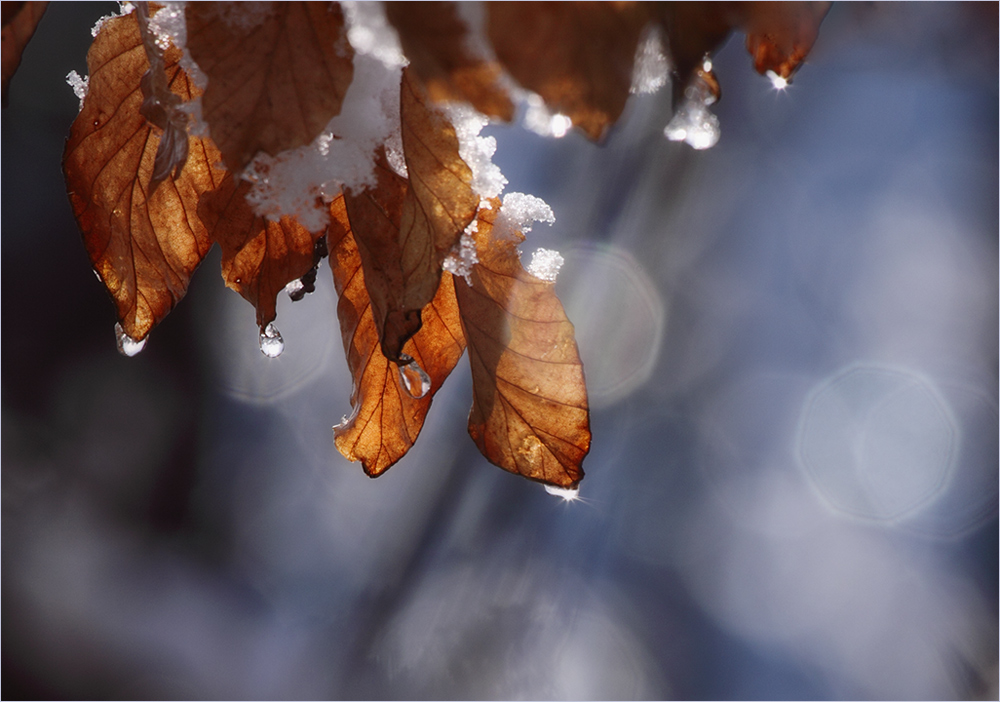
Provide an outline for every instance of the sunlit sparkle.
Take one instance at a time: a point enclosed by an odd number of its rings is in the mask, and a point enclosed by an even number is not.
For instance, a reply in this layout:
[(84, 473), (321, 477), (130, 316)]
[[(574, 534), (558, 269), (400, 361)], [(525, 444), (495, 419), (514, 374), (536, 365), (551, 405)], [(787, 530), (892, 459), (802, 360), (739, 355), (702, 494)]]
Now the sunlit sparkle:
[(571, 489), (563, 488), (545, 484), (544, 488), (547, 493), (561, 498), (568, 503), (580, 499), (578, 488)]
[(789, 86), (789, 81), (771, 70), (766, 71), (766, 77), (770, 80), (773, 88), (778, 91), (783, 91)]

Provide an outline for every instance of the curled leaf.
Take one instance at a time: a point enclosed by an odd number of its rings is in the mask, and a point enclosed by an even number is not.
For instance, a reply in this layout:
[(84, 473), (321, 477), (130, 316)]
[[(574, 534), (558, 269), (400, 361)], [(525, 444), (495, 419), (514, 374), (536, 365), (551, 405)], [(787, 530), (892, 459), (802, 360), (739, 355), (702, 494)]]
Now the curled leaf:
[(500, 83), (502, 69), (497, 62), (484, 60), (469, 49), (469, 28), (459, 16), (456, 3), (450, 2), (386, 2), (386, 16), (398, 32), (403, 51), (410, 62), (410, 69), (418, 75), (431, 99), (437, 102), (466, 100), (480, 113), (509, 122), (514, 116), (514, 106), (507, 92)]
[(455, 279), (455, 290), (472, 368), (474, 400), (469, 420), (469, 433), (485, 457), (502, 468), (537, 481), (565, 488), (575, 488), (583, 477), (582, 462), (590, 447), (589, 411), (585, 382), (572, 327), (554, 290), (554, 284), (529, 275), (520, 264), (517, 247), (524, 237), (496, 216), (500, 201), (494, 201), (494, 209), (480, 211), (476, 241), (479, 261), (472, 269), (470, 285), (461, 279)]
[(38, 24), (47, 7), (48, 2), (3, 2), (2, 7), (2, 69), (2, 85), (0, 89), (2, 93), (2, 104), (6, 108), (9, 82), (19, 66), (24, 49), (36, 30)]
[(244, 197), (251, 187), (249, 182), (236, 180), (232, 175), (227, 175), (220, 187), (202, 197), (198, 209), (199, 216), (209, 229), (210, 235), (222, 247), (222, 273), (227, 285), (256, 307), (258, 327), (263, 329), (276, 318), (276, 298), (287, 284), (304, 276), (315, 266), (315, 251), (317, 241), (323, 238), (326, 233), (312, 234), (291, 217), (284, 217), (278, 222), (269, 221), (255, 214)]
[(188, 156), (187, 114), (179, 108), (182, 99), (168, 88), (166, 78), (163, 51), (157, 44), (148, 26), (148, 2), (138, 2), (136, 12), (141, 35), (149, 66), (141, 81), (144, 99), (139, 111), (148, 120), (163, 131), (154, 162), (151, 185), (153, 189), (174, 171), (174, 178), (181, 172)]
[(426, 391), (413, 385), (424, 381), (419, 377), (410, 379), (410, 390), (406, 385), (399, 366), (382, 355), (375, 320), (369, 299), (358, 249), (351, 231), (343, 198), (337, 198), (331, 208), (332, 220), (329, 233), (330, 263), (339, 299), (337, 311), (349, 367), (354, 385), (351, 401), (352, 416), (334, 429), (336, 447), (345, 457), (352, 461), (361, 460), (366, 473), (373, 477), (380, 475), (404, 455), (417, 439), (433, 397), (462, 355), (465, 347), (451, 276), (443, 276), (436, 295), (424, 310), (422, 328), (402, 348), (428, 377)]
[[(149, 66), (135, 13), (107, 21), (88, 52), (89, 88), (80, 113), (72, 125), (63, 160), (69, 197), (93, 265), (114, 300), (123, 331), (134, 340), (141, 341), (185, 294), (190, 278), (212, 243), (197, 214), (197, 204), (202, 193), (215, 189), (225, 175), (212, 167), (221, 157), (210, 140), (189, 137), (190, 156), (182, 174), (154, 189), (150, 187), (161, 132), (139, 112), (144, 98), (140, 83)], [(196, 98), (199, 92), (179, 66), (180, 51), (172, 47), (164, 55), (165, 84), (182, 99)]]
[(187, 46), (194, 60), (209, 79), (203, 100), (203, 115), (228, 167), (238, 172), (261, 150), (271, 155), (310, 143), (338, 113), (353, 76), (353, 53), (346, 39), (343, 14), (338, 4), (326, 2), (265, 2), (261, 3), (215, 2), (187, 4)]
[(443, 261), (458, 242), (465, 228), (474, 219), (479, 199), (471, 190), (472, 172), (459, 156), (459, 143), (453, 125), (430, 104), (409, 70), (404, 70), (401, 86), (400, 113), (404, 154), (409, 180), (401, 176), (389, 167), (384, 149), (380, 149), (376, 161), (376, 186), (358, 193), (348, 192), (345, 198), (346, 210), (360, 254), (383, 353), (389, 359), (404, 365), (409, 361), (402, 347), (421, 327), (421, 311), (435, 296), (439, 288)]
[(551, 110), (565, 114), (592, 139), (599, 139), (621, 114), (630, 93), (634, 59), (640, 35), (647, 18), (634, 3), (588, 2), (488, 2), (488, 34), (499, 60), (522, 86), (541, 95)]

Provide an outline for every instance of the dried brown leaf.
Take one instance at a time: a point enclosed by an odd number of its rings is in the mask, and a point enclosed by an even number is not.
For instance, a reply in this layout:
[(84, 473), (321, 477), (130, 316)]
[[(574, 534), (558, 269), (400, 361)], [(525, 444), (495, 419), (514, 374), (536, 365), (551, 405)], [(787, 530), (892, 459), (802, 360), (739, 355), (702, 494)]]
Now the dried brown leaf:
[(479, 262), (472, 268), (470, 286), (462, 279), (455, 279), (455, 289), (472, 367), (474, 399), (468, 430), (483, 455), (498, 466), (531, 479), (565, 488), (574, 488), (583, 477), (582, 462), (590, 447), (589, 410), (583, 372), (572, 327), (554, 290), (554, 284), (529, 275), (520, 264), (517, 247), (524, 237), (496, 216), (500, 201), (494, 201), (494, 209), (480, 211), (476, 240)]
[(227, 175), (220, 187), (202, 197), (198, 209), (199, 216), (208, 228), (211, 238), (220, 244), (222, 251), (222, 273), (227, 285), (256, 307), (258, 326), (262, 329), (276, 318), (276, 298), (287, 284), (304, 276), (314, 267), (316, 242), (325, 236), (325, 232), (312, 234), (291, 217), (284, 217), (278, 222), (269, 221), (255, 214), (245, 198), (252, 184)]
[(2, 54), (0, 65), (2, 73), (2, 85), (0, 89), (3, 107), (7, 105), (9, 82), (19, 66), (24, 49), (36, 30), (38, 24), (47, 7), (48, 2), (3, 2), (2, 7)]
[(187, 49), (209, 80), (203, 100), (203, 116), (230, 169), (238, 171), (261, 150), (271, 155), (310, 143), (338, 113), (353, 76), (353, 51), (346, 39), (343, 14), (338, 4), (326, 2), (285, 2), (265, 3), (215, 2), (187, 4)]
[(410, 62), (410, 69), (416, 73), (431, 99), (437, 102), (465, 100), (481, 113), (507, 121), (513, 118), (514, 106), (507, 92), (499, 82), (503, 70), (497, 62), (484, 60), (469, 49), (469, 29), (458, 13), (457, 5), (452, 2), (386, 2), (386, 16), (397, 30), (404, 53)]
[(743, 25), (747, 35), (746, 46), (754, 61), (755, 68), (761, 75), (770, 70), (788, 80), (809, 53), (818, 35), (819, 27), (830, 7), (831, 2), (751, 2), (744, 7), (745, 17)]
[(427, 375), (429, 389), (419, 398), (421, 379), (415, 369), (410, 368), (412, 393), (405, 387), (399, 367), (382, 354), (357, 245), (351, 233), (343, 198), (337, 198), (331, 209), (332, 221), (329, 232), (330, 262), (339, 299), (338, 314), (347, 358), (354, 385), (351, 401), (353, 415), (334, 429), (336, 447), (345, 457), (352, 461), (361, 460), (366, 473), (373, 477), (380, 475), (404, 455), (417, 439), (433, 397), (460, 358), (465, 348), (451, 276), (443, 276), (437, 294), (424, 311), (422, 329), (402, 348)]
[(632, 3), (586, 2), (492, 2), (487, 4), (488, 18), (488, 34), (499, 60), (522, 86), (541, 95), (551, 110), (565, 114), (592, 139), (599, 139), (621, 114), (630, 92), (634, 59), (640, 34), (646, 21), (645, 13)]
[(400, 106), (403, 146), (409, 181), (390, 168), (384, 150), (380, 148), (376, 160), (376, 187), (345, 194), (346, 209), (361, 258), (383, 354), (392, 361), (408, 363), (403, 346), (420, 328), (422, 309), (433, 299), (439, 288), (442, 262), (459, 240), (464, 229), (474, 218), (479, 199), (471, 189), (472, 172), (459, 156), (457, 136), (451, 123), (430, 104), (409, 72), (403, 71)]
[[(188, 162), (179, 176), (149, 191), (161, 132), (139, 113), (143, 98), (140, 82), (149, 66), (135, 13), (107, 21), (88, 52), (89, 89), (81, 111), (71, 129), (63, 160), (69, 197), (93, 265), (114, 300), (124, 333), (141, 341), (185, 294), (190, 277), (212, 243), (197, 214), (197, 203), (202, 193), (214, 189), (222, 180), (224, 173), (213, 168), (221, 156), (210, 140), (190, 137)], [(178, 65), (180, 51), (172, 47), (165, 54), (166, 85), (184, 100), (198, 96), (198, 91)]]

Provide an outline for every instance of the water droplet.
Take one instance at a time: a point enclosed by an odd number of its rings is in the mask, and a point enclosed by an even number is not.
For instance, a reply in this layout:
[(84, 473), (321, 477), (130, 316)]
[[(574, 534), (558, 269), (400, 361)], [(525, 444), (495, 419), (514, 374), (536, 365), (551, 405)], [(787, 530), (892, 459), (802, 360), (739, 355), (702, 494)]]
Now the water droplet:
[(778, 91), (783, 91), (789, 86), (789, 80), (769, 69), (765, 74), (770, 81), (774, 89)]
[(137, 341), (126, 334), (120, 323), (115, 323), (115, 329), (116, 339), (118, 351), (123, 355), (129, 357), (133, 357), (143, 350), (149, 337)]
[(419, 399), (425, 396), (429, 391), (431, 387), (431, 380), (427, 373), (423, 370), (415, 360), (411, 360), (408, 364), (398, 366), (401, 381), (408, 394), (415, 399)]
[(284, 342), (280, 333), (273, 323), (269, 323), (264, 330), (260, 331), (259, 343), (262, 353), (271, 358), (276, 358), (284, 351)]
[(571, 489), (545, 484), (544, 488), (547, 493), (561, 498), (565, 501), (570, 502), (579, 499), (579, 488), (573, 488)]

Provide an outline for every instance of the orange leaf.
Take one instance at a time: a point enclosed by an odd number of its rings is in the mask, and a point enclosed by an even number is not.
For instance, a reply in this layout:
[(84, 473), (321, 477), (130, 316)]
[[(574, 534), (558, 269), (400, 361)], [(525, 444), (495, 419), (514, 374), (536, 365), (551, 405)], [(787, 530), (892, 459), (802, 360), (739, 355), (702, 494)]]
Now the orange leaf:
[[(149, 124), (139, 111), (143, 98), (140, 82), (149, 65), (135, 13), (107, 21), (88, 52), (89, 89), (81, 111), (72, 126), (63, 159), (69, 197), (93, 265), (114, 300), (124, 332), (137, 341), (143, 339), (185, 294), (190, 277), (212, 243), (197, 214), (199, 195), (216, 187), (224, 174), (212, 168), (221, 156), (209, 140), (190, 137), (188, 162), (179, 176), (149, 191), (161, 130)], [(199, 94), (179, 65), (180, 51), (172, 47), (165, 54), (166, 85), (184, 100)]]
[(383, 354), (391, 360), (404, 364), (408, 362), (402, 346), (420, 329), (422, 309), (433, 299), (439, 288), (443, 260), (458, 242), (465, 228), (474, 219), (479, 199), (471, 190), (472, 171), (459, 157), (459, 143), (453, 125), (429, 104), (409, 71), (404, 69), (401, 87), (400, 110), (403, 146), (409, 181), (390, 168), (383, 148), (379, 149), (375, 167), (376, 187), (345, 195), (346, 209), (361, 258)]
[(404, 53), (410, 62), (410, 67), (422, 81), (430, 98), (437, 102), (466, 100), (481, 113), (507, 121), (513, 118), (514, 106), (507, 92), (499, 83), (502, 71), (498, 63), (475, 56), (468, 48), (468, 27), (459, 17), (456, 4), (452, 2), (386, 2), (386, 17), (397, 30)]
[(754, 59), (755, 69), (761, 74), (771, 71), (783, 78), (788, 79), (809, 53), (818, 35), (819, 26), (831, 6), (831, 2), (752, 2), (743, 8), (746, 15), (744, 27), (747, 34), (746, 47)]
[(500, 201), (494, 201), (494, 209), (480, 211), (476, 240), (479, 262), (471, 269), (471, 286), (461, 279), (455, 279), (455, 289), (472, 367), (474, 399), (468, 431), (485, 457), (502, 468), (534, 480), (565, 488), (575, 488), (584, 475), (581, 464), (590, 447), (589, 410), (583, 372), (572, 327), (554, 290), (554, 283), (543, 281), (527, 273), (520, 264), (517, 247), (525, 237), (496, 216)]
[(488, 34), (499, 60), (522, 86), (541, 95), (552, 111), (564, 113), (592, 139), (599, 139), (621, 114), (630, 92), (634, 59), (645, 17), (633, 3), (583, 2), (492, 2), (487, 4), (488, 18)]
[(336, 447), (345, 457), (352, 461), (361, 460), (366, 473), (373, 477), (380, 475), (402, 457), (417, 439), (433, 397), (460, 358), (465, 348), (451, 276), (443, 276), (436, 296), (424, 310), (422, 328), (403, 348), (427, 375), (429, 387), (421, 397), (420, 375), (412, 366), (408, 369), (412, 391), (406, 390), (399, 366), (387, 359), (381, 352), (375, 320), (366, 287), (359, 252), (349, 226), (343, 198), (337, 198), (331, 208), (332, 221), (329, 234), (330, 262), (339, 299), (338, 315), (354, 388), (351, 399), (353, 416), (334, 429)]
[(2, 7), (2, 88), (2, 105), (6, 107), (9, 82), (19, 66), (23, 50), (33, 35), (42, 16), (49, 2), (3, 2)]
[(337, 3), (301, 2), (259, 3), (215, 2), (187, 4), (187, 49), (209, 80), (203, 100), (203, 116), (230, 169), (238, 172), (261, 150), (271, 155), (310, 143), (338, 113), (353, 76), (353, 53), (346, 38), (342, 11)]
[(312, 234), (291, 217), (284, 217), (278, 222), (268, 221), (256, 215), (244, 197), (252, 185), (228, 175), (217, 190), (202, 196), (198, 209), (199, 216), (210, 230), (210, 235), (222, 247), (222, 273), (227, 285), (256, 307), (258, 326), (263, 329), (276, 318), (276, 298), (287, 284), (307, 274), (317, 263), (315, 253), (317, 243), (326, 233)]

